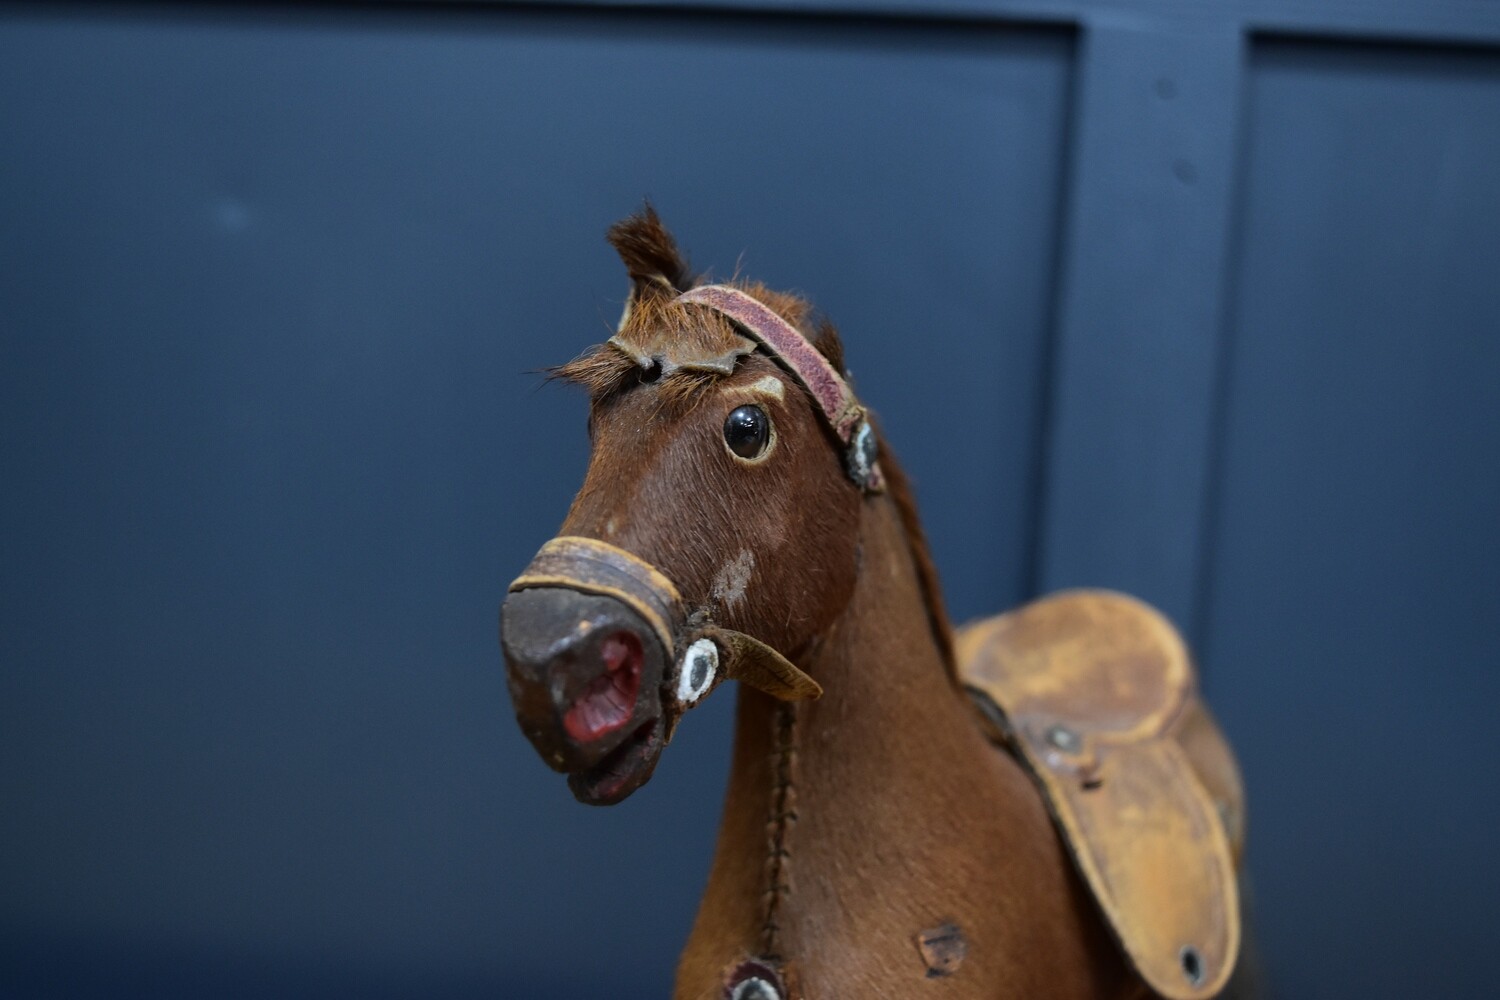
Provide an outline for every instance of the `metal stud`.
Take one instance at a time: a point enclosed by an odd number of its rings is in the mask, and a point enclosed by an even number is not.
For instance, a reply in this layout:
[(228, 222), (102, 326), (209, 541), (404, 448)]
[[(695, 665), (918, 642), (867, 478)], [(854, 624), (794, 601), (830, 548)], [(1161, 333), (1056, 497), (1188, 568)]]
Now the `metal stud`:
[(1199, 986), (1203, 980), (1204, 972), (1203, 962), (1199, 951), (1194, 947), (1189, 945), (1183, 947), (1179, 955), (1180, 964), (1187, 982), (1193, 986)]
[(775, 985), (760, 977), (752, 977), (743, 980), (736, 984), (731, 993), (731, 1000), (782, 1000), (782, 995)]
[(1081, 740), (1077, 733), (1064, 725), (1052, 725), (1046, 732), (1045, 737), (1048, 743), (1056, 749), (1068, 754), (1077, 753), (1081, 746)]
[(692, 643), (684, 653), (677, 681), (676, 692), (677, 700), (686, 706), (694, 705), (711, 687), (717, 674), (719, 659), (718, 649), (711, 640), (704, 638)]
[(740, 962), (725, 978), (725, 989), (720, 996), (725, 1000), (784, 1000), (786, 993), (781, 977), (773, 965), (764, 960), (751, 959)]
[(862, 419), (851, 438), (846, 455), (847, 471), (851, 478), (863, 488), (868, 488), (874, 467), (878, 459), (878, 440), (868, 419)]

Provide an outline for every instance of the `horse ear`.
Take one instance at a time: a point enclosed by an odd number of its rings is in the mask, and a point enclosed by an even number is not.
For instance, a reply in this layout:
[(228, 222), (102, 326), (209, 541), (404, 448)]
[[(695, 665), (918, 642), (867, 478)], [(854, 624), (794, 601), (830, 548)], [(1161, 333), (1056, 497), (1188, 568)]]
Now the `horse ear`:
[(640, 212), (624, 219), (609, 228), (607, 238), (625, 265), (631, 281), (631, 293), (620, 322), (621, 328), (636, 304), (649, 297), (670, 298), (693, 287), (696, 280), (688, 262), (649, 203)]

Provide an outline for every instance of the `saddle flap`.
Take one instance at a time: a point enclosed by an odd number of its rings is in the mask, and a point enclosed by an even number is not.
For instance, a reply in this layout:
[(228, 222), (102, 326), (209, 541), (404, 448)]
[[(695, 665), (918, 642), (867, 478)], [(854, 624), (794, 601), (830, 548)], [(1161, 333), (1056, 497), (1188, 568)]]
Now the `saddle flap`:
[[(1236, 962), (1240, 934), (1234, 847), (1225, 828), (1240, 811), (1238, 777), (1222, 739), (1196, 699), (1194, 672), (1182, 639), (1162, 616), (1140, 601), (1107, 591), (1076, 591), (1056, 595), (966, 628), (957, 637), (959, 672), (1003, 740), (1020, 756), (1041, 788), (1068, 849), (1134, 968), (1152, 989), (1171, 1000), (1205, 1000), (1223, 989)], [(1199, 775), (1204, 745), (1212, 748), (1213, 792)], [(1193, 745), (1186, 751), (1180, 737), (1190, 721)], [(1232, 788), (1218, 779), (1227, 760)]]

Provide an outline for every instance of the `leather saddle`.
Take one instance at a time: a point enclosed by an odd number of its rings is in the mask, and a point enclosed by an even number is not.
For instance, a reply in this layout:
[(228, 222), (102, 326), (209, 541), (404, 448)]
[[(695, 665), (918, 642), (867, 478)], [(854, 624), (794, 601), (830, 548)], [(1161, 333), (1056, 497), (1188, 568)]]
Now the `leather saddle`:
[(1067, 848), (1133, 967), (1153, 991), (1172, 1000), (1205, 1000), (1221, 992), (1234, 968), (1241, 934), (1236, 873), (1244, 838), (1244, 795), (1236, 762), (1215, 721), (1198, 697), (1195, 671), (1181, 636), (1160, 613), (1133, 598), (1107, 591), (1070, 591), (1044, 598), (1011, 612), (968, 625), (955, 636), (960, 678), (972, 695), (992, 738), (1020, 758), (1039, 786)]

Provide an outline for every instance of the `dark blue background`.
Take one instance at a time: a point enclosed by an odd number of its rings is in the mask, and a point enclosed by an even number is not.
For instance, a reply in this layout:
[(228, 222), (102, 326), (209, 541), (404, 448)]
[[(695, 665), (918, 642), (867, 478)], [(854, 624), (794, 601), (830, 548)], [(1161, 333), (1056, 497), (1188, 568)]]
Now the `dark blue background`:
[(731, 699), (724, 693), (688, 720), (651, 785), (617, 809), (585, 810), (538, 760), (512, 724), (494, 632), (503, 587), (559, 522), (585, 465), (584, 400), (534, 374), (605, 336), (626, 285), (602, 230), (649, 195), (699, 264), (806, 291), (842, 326), (857, 380), (913, 474), (956, 618), (969, 619), (1064, 585), (1116, 585), (1158, 602), (1194, 635), (1214, 703), (1239, 750), (1251, 794), (1251, 851), (1268, 973), (1283, 997), (1403, 996), (1483, 993), (1497, 869), (1493, 861), (1500, 599), (1500, 18), (1458, 2), (1342, 13), (1312, 2), (1182, 10), (1167, 2), (969, 5), (958, 0), (915, 19), (881, 3), (809, 13), (483, 7), (0, 7), (0, 996), (663, 996), (707, 870), (727, 762)]

